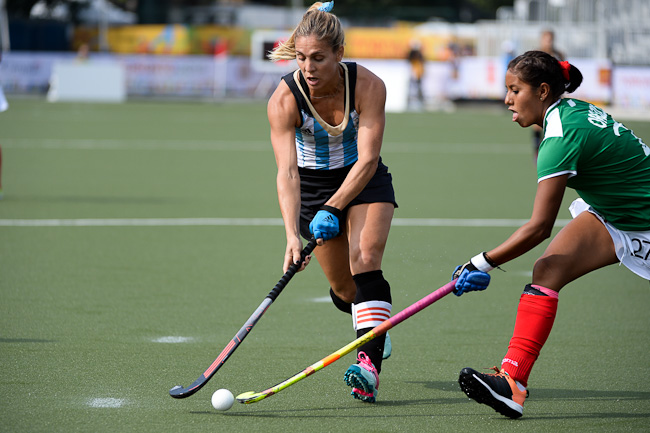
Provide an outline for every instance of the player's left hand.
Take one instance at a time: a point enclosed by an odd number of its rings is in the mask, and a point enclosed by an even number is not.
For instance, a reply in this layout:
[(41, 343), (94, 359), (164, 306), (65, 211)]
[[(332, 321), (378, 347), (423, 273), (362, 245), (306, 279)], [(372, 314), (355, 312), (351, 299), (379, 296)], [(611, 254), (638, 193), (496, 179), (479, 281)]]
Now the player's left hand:
[(490, 282), (490, 275), (487, 273), (499, 266), (489, 258), (485, 251), (471, 258), (468, 262), (461, 266), (457, 266), (452, 275), (452, 280), (457, 279), (454, 290), (454, 294), (460, 296), (464, 293), (472, 291), (478, 291), (485, 290), (488, 286)]
[(473, 265), (471, 261), (469, 261), (463, 265), (456, 267), (452, 276), (452, 280), (457, 279), (454, 290), (454, 294), (458, 296), (471, 291), (481, 291), (487, 288), (491, 279), (490, 275), (486, 272), (480, 271)]
[(329, 240), (337, 236), (340, 232), (339, 220), (340, 220), (341, 211), (335, 208), (328, 206), (323, 206), (317, 213), (309, 226), (310, 231), (316, 240), (321, 239), (325, 241)]

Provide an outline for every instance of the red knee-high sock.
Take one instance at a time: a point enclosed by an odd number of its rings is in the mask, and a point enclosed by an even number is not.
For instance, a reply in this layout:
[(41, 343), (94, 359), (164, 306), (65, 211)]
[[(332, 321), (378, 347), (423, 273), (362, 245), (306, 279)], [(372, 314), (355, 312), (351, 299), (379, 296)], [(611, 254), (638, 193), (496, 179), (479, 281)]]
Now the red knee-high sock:
[(514, 379), (520, 382), (523, 386), (527, 386), (528, 377), (537, 358), (551, 331), (557, 311), (558, 302), (557, 293), (544, 287), (528, 285), (521, 296), (518, 308), (514, 331), (506, 354), (502, 362), (502, 368)]

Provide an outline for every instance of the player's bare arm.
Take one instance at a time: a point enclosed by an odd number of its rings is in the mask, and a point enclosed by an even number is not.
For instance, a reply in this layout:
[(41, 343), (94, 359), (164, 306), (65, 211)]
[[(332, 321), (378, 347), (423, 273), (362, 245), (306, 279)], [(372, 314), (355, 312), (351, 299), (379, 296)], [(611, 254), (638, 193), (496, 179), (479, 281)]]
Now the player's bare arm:
[(490, 258), (497, 264), (502, 264), (522, 255), (534, 248), (550, 236), (560, 208), (566, 187), (569, 174), (550, 178), (539, 182), (534, 202), (532, 215), (529, 221), (513, 233), (504, 243), (487, 253)]
[[(300, 237), (299, 222), (300, 202), (300, 177), (298, 173), (297, 158), (295, 146), (295, 128), (299, 121), (299, 113), (293, 97), (286, 83), (282, 81), (268, 102), (267, 113), (271, 131), (271, 139), (277, 167), (277, 189), (280, 209), (284, 221), (287, 240), (287, 247), (283, 267), (285, 273), (290, 265), (299, 261), (302, 244)], [(308, 259), (306, 259), (301, 270), (308, 263)]]

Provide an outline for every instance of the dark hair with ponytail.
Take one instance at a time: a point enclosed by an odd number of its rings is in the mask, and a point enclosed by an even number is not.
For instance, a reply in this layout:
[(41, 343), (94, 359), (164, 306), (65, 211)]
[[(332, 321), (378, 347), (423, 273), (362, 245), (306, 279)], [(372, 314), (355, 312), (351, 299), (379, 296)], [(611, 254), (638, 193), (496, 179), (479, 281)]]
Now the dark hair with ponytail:
[(581, 72), (574, 66), (566, 62), (560, 63), (554, 56), (542, 51), (528, 51), (523, 54), (518, 56), (510, 61), (508, 65), (508, 70), (525, 82), (534, 87), (538, 87), (543, 83), (547, 83), (550, 88), (551, 96), (556, 99), (562, 96), (565, 92), (572, 93), (579, 87), (583, 79)]

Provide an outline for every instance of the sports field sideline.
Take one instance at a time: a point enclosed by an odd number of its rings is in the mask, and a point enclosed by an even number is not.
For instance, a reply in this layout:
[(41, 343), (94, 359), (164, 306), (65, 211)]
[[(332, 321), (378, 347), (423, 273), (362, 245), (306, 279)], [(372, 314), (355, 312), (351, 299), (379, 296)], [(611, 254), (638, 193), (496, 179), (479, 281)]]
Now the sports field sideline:
[[(280, 278), (284, 239), (275, 189), (275, 164), (269, 141), (264, 103), (205, 104), (201, 103), (51, 104), (39, 99), (10, 99), (10, 109), (0, 115), (3, 199), (0, 208), (0, 432), (234, 432), (429, 431), (452, 432), (585, 432), (648, 431), (650, 423), (650, 284), (617, 265), (593, 273), (562, 290), (556, 324), (530, 378), (530, 394), (522, 419), (513, 421), (467, 399), (456, 382), (461, 367), (481, 368), (499, 365), (511, 334), (518, 298), (544, 245), (492, 273), (492, 285), (484, 292), (444, 298), (391, 330), (393, 356), (384, 363), (377, 405), (368, 405), (352, 399), (341, 377), (355, 357), (348, 356), (265, 401), (217, 413), (210, 405), (210, 395), (220, 387), (234, 392), (261, 391), (289, 377), (355, 339), (349, 318), (327, 302), (328, 286), (316, 263), (294, 277), (235, 353), (200, 392), (184, 400), (173, 400), (167, 393), (174, 385), (188, 386), (210, 365)], [(383, 157), (393, 175), (398, 204), (383, 267), (393, 289), (394, 314), (448, 282), (453, 268), (478, 252), (495, 246), (529, 217), (536, 184), (529, 130), (519, 128), (504, 108), (460, 108), (452, 113), (388, 114)], [(649, 142), (650, 121), (618, 119)], [(568, 192), (557, 223), (558, 229), (570, 219), (567, 207), (576, 194)]]

